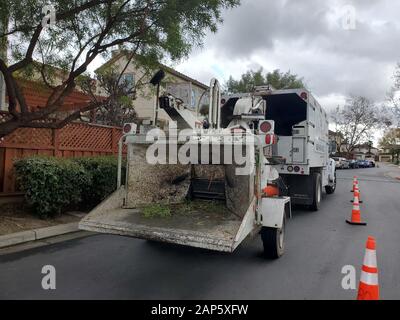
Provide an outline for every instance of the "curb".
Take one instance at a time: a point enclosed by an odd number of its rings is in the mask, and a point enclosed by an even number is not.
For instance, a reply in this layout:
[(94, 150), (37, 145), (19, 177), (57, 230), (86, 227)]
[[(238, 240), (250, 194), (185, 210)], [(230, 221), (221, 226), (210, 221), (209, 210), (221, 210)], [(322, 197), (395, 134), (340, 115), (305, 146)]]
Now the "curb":
[(0, 248), (3, 248), (19, 244), (28, 242), (47, 238), (56, 236), (80, 231), (78, 228), (78, 222), (71, 223), (54, 226), (36, 229), (14, 233), (6, 235), (0, 236)]

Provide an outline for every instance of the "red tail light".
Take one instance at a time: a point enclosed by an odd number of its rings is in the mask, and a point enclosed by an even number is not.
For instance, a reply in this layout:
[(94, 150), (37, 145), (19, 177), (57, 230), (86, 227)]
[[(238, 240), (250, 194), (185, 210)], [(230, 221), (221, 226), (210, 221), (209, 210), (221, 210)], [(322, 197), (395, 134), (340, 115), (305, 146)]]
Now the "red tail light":
[(276, 144), (277, 142), (277, 140), (276, 135), (272, 134), (267, 134), (265, 137), (265, 143), (268, 145)]
[(308, 95), (307, 92), (302, 92), (300, 95), (303, 100), (307, 100), (308, 99)]

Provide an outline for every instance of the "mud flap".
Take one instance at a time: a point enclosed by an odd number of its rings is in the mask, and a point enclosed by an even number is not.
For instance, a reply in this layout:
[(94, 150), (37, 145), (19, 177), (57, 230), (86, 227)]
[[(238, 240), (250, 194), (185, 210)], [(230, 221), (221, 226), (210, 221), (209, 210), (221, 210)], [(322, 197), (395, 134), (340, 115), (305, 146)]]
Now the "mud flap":
[(291, 219), (291, 214), (290, 197), (266, 197), (262, 198), (261, 207), (261, 220), (262, 226), (274, 228), (278, 229), (282, 228), (283, 220), (286, 212)]

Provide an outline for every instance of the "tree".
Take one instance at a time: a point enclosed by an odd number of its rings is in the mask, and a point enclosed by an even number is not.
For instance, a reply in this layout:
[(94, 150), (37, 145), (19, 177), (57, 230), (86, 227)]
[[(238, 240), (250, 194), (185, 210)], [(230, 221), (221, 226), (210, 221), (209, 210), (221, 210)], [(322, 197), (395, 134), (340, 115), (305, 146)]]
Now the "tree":
[(279, 69), (269, 72), (264, 75), (263, 72), (263, 68), (261, 68), (257, 71), (250, 70), (242, 75), (240, 80), (236, 80), (231, 76), (225, 85), (226, 89), (228, 93), (245, 93), (253, 91), (255, 86), (266, 85), (270, 85), (276, 89), (285, 89), (302, 88), (306, 87), (303, 82), (303, 78), (299, 78), (297, 75), (293, 74), (289, 71), (285, 73), (279, 71)]
[[(94, 112), (89, 115), (90, 118), (94, 117), (97, 123), (112, 126), (123, 126), (124, 123), (133, 122), (136, 118), (136, 112), (133, 105), (133, 101), (136, 95), (136, 86), (132, 88), (127, 82), (120, 79), (120, 75), (113, 71), (97, 75), (98, 85), (102, 87), (107, 95), (107, 99), (98, 103), (99, 107), (94, 110)], [(93, 79), (86, 77), (80, 81), (80, 85), (84, 92), (88, 94), (92, 99), (92, 101), (97, 101), (97, 98), (95, 94), (95, 88), (93, 85)]]
[[(56, 113), (63, 104), (64, 100), (77, 86), (77, 79), (85, 74), (90, 64), (99, 56), (109, 56), (111, 49), (116, 46), (122, 46), (134, 54), (161, 60), (165, 55), (174, 60), (187, 56), (193, 46), (201, 45), (206, 30), (217, 31), (218, 24), (222, 22), (221, 10), (239, 5), (239, 0), (74, 0), (56, 0), (52, 2), (56, 15), (55, 25), (49, 25), (50, 20), (41, 12), (47, 3), (46, 0), (33, 1), (29, 0), (12, 1), (0, 0), (0, 21), (9, 21), (7, 27), (0, 31), (0, 40), (7, 38), (12, 53), (10, 64), (0, 57), (0, 72), (4, 76), (9, 102), (9, 117), (0, 123), (0, 138), (20, 127), (45, 127), (58, 128), (79, 117), (81, 113), (100, 107), (96, 102), (57, 121), (43, 121)], [(26, 102), (22, 91), (18, 84), (18, 78), (36, 73), (40, 75), (42, 82), (52, 90), (44, 108), (32, 112)], [(63, 80), (59, 81), (54, 77), (54, 67), (61, 68)], [(41, 63), (34, 63), (34, 59), (40, 60)]]
[(385, 131), (385, 132), (383, 136), (380, 140), (379, 142), (379, 146), (384, 149), (389, 149), (391, 154), (392, 154), (393, 158), (395, 158), (397, 163), (399, 162), (400, 154), (400, 129), (398, 128), (390, 128)]
[(347, 99), (345, 106), (342, 109), (338, 107), (331, 115), (333, 121), (336, 126), (336, 132), (340, 132), (343, 136), (345, 149), (347, 153), (351, 153), (357, 145), (369, 142), (374, 130), (390, 126), (391, 124), (390, 118), (384, 108), (379, 108), (371, 101), (364, 97), (352, 97)]
[(397, 125), (399, 128), (400, 120), (400, 63), (398, 63), (393, 77), (394, 79), (394, 83), (388, 94), (387, 101), (389, 106), (393, 112), (394, 115), (396, 119)]

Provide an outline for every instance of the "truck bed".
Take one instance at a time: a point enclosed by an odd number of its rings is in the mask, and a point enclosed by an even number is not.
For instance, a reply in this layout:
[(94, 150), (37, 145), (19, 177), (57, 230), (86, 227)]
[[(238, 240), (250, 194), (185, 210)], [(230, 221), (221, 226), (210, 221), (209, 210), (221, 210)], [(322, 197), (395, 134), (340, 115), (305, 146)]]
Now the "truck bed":
[[(234, 249), (235, 238), (241, 225), (242, 219), (231, 213), (228, 209), (212, 211), (208, 210), (201, 210), (195, 206), (182, 212), (182, 208), (173, 205), (170, 217), (144, 217), (143, 209), (105, 208), (96, 208), (86, 217), (81, 221), (79, 227), (84, 230), (120, 235), (152, 240), (179, 244), (208, 249), (227, 252), (232, 252)], [(179, 211), (174, 213), (174, 208)]]

